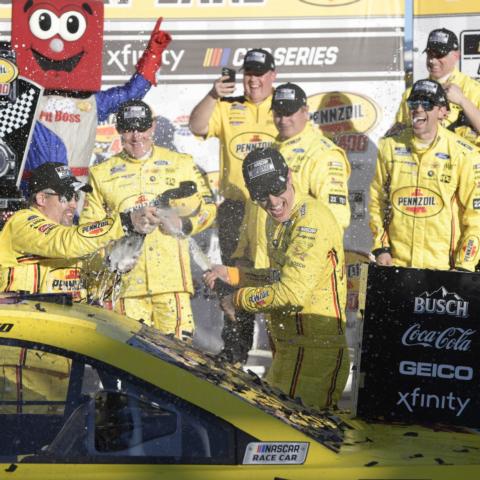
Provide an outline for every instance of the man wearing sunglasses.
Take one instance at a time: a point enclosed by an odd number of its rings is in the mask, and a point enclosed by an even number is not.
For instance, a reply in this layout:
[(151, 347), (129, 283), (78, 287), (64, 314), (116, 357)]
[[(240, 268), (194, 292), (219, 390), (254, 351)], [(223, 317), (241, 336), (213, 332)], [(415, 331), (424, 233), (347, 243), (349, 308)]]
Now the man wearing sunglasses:
[[(449, 105), (449, 110), (444, 118), (440, 119), (443, 126), (467, 139), (473, 143), (480, 143), (480, 84), (469, 76), (459, 71), (457, 67), (460, 56), (459, 43), (455, 33), (444, 28), (430, 31), (425, 51), (427, 55), (426, 64), (430, 79), (439, 82), (445, 91)], [(410, 124), (410, 112), (406, 101), (412, 91), (408, 88), (402, 98), (401, 104), (396, 116), (396, 123), (391, 132), (397, 131), (404, 126)]]
[(378, 264), (443, 270), (458, 269), (473, 271), (479, 260), (480, 222), (480, 150), (476, 146), (441, 126), (439, 120), (447, 114), (449, 104), (446, 93), (438, 82), (426, 79), (415, 82), (407, 99), (412, 127), (404, 130), (400, 134), (380, 139), (376, 172), (370, 188), (370, 225), (373, 235), (373, 253)]
[(283, 156), (274, 148), (254, 150), (248, 154), (243, 163), (243, 176), (250, 196), (268, 215), (266, 227), (270, 269), (216, 266), (204, 275), (205, 281), (211, 289), (217, 277), (238, 288), (234, 294), (224, 297), (221, 302), (222, 309), (232, 318), (240, 311), (270, 313), (269, 330), (273, 344), (273, 360), (266, 378), (269, 383), (279, 388), (292, 398), (300, 397), (305, 404), (315, 408), (325, 408), (336, 404), (348, 378), (349, 362), (345, 336), (346, 279), (343, 248), (343, 231), (327, 206), (311, 197), (297, 193), (292, 180), (292, 174)]
[(0, 234), (0, 292), (21, 291), (33, 293), (70, 293), (75, 301), (84, 301), (87, 294), (84, 283), (81, 258), (98, 250), (109, 242), (123, 237), (126, 231), (145, 234), (153, 230), (160, 223), (154, 215), (154, 209), (141, 209), (132, 214), (124, 214), (103, 218), (97, 222), (74, 226), (73, 221), (80, 193), (90, 191), (91, 187), (75, 178), (68, 167), (61, 163), (47, 162), (33, 170), (29, 182), (29, 207), (15, 213), (6, 223)]
[[(286, 83), (277, 87), (274, 92), (271, 106), (274, 122), (278, 132), (273, 148), (279, 150), (290, 168), (297, 194), (309, 195), (323, 202), (332, 212), (342, 228), (346, 230), (350, 221), (350, 207), (348, 197), (348, 181), (351, 169), (345, 152), (313, 127), (309, 121), (309, 110), (307, 104), (307, 96), (301, 87), (292, 83)], [(233, 256), (234, 258), (250, 260), (254, 266), (262, 268), (268, 266), (267, 247), (265, 232), (266, 212), (253, 202), (247, 202), (245, 218), (241, 230), (239, 244)]]
[(121, 135), (123, 151), (90, 169), (89, 181), (94, 191), (87, 194), (84, 208), (81, 214), (81, 222), (101, 219), (107, 212), (132, 211), (156, 202), (160, 196), (173, 189), (180, 192), (181, 183), (186, 182), (196, 188), (191, 190), (182, 197), (172, 201), (174, 208), (159, 205), (163, 210), (158, 214), (160, 221), (159, 227), (145, 239), (137, 262), (133, 269), (122, 275), (118, 299), (115, 303), (115, 310), (138, 320), (142, 319), (162, 332), (180, 338), (190, 337), (194, 327), (190, 299), (193, 289), (187, 236), (195, 234), (209, 227), (214, 221), (216, 210), (211, 191), (207, 183), (195, 165), (191, 156), (153, 145), (155, 123), (151, 108), (144, 101), (129, 101), (120, 106), (116, 119), (116, 127)]

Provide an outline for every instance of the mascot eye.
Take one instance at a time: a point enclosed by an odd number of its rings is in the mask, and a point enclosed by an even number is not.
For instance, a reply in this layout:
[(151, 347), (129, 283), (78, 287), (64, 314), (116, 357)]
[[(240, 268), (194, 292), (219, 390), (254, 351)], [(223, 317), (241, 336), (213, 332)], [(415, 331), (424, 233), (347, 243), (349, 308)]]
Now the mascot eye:
[(51, 38), (57, 34), (59, 30), (59, 20), (57, 16), (49, 10), (43, 9), (39, 9), (33, 13), (29, 20), (29, 24), (31, 32), (37, 37), (43, 40)]
[(78, 12), (70, 11), (63, 14), (60, 18), (60, 34), (63, 39), (67, 41), (75, 41), (82, 37), (85, 32), (87, 25), (86, 21), (84, 16)]

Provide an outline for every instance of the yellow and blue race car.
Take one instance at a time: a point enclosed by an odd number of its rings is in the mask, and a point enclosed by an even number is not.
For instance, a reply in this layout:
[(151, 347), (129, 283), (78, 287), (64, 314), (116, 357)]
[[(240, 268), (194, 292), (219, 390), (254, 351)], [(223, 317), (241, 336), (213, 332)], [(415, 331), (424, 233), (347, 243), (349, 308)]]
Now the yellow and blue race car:
[(21, 295), (0, 299), (0, 479), (72, 479), (259, 480), (445, 479), (480, 479), (480, 435), (463, 430), (445, 431), (412, 425), (407, 426), (368, 423), (339, 412), (320, 412), (311, 410), (273, 389), (256, 376), (237, 370), (137, 322), (96, 307), (69, 304), (64, 297), (56, 297), (57, 304), (44, 297), (25, 299)]

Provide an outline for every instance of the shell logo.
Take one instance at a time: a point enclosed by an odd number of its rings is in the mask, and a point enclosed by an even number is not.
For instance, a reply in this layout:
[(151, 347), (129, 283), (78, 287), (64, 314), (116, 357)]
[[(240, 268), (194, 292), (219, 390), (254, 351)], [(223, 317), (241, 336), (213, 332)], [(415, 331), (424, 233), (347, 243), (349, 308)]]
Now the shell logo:
[(336, 7), (349, 5), (355, 3), (357, 3), (361, 0), (299, 0), (303, 3), (319, 6), (328, 7)]
[(310, 96), (307, 101), (312, 117), (313, 123), (320, 128), (325, 135), (332, 137), (339, 134), (352, 133), (366, 133), (370, 131), (377, 125), (381, 118), (381, 109), (373, 100), (366, 96), (350, 92), (328, 92)]
[(238, 135), (232, 139), (229, 145), (229, 151), (232, 156), (239, 160), (243, 161), (245, 157), (249, 152), (258, 148), (268, 148), (274, 143), (274, 136), (263, 132), (246, 132)]
[(0, 58), (0, 84), (7, 84), (13, 82), (18, 76), (18, 69), (16, 65), (12, 62), (4, 58)]
[(444, 206), (443, 199), (435, 192), (429, 189), (412, 186), (408, 187), (403, 187), (392, 193), (392, 201), (393, 207), (404, 215), (420, 218), (426, 218), (434, 216), (440, 213)]

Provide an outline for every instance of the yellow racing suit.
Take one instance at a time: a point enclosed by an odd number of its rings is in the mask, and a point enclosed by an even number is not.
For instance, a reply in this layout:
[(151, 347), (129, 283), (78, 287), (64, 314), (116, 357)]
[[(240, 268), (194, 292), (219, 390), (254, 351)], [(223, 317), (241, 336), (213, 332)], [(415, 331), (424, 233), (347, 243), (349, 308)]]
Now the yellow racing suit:
[[(283, 141), (277, 138), (273, 146), (283, 155), (291, 171), (296, 194), (303, 195), (309, 195), (323, 202), (332, 212), (342, 229), (346, 229), (350, 222), (350, 208), (348, 196), (348, 181), (351, 169), (345, 152), (322, 134), (308, 122), (304, 129), (298, 135)], [(246, 203), (246, 214), (241, 228), (239, 243), (233, 257), (249, 259), (256, 268), (268, 268), (267, 242), (265, 231), (265, 226), (267, 215), (265, 211), (250, 200)]]
[(65, 226), (55, 223), (34, 207), (17, 212), (9, 219), (0, 233), (0, 291), (22, 291), (32, 293), (71, 293), (75, 301), (86, 300), (86, 291), (82, 276), (82, 266), (80, 258), (96, 251), (111, 241), (123, 237), (124, 233), (119, 215), (114, 219), (101, 216), (102, 220), (76, 226)]
[(279, 278), (262, 286), (247, 286), (261, 283), (262, 278), (268, 277), (263, 269), (229, 268), (231, 283), (243, 286), (234, 293), (234, 304), (236, 308), (252, 312), (270, 312), (269, 328), (273, 344), (273, 361), (266, 380), (293, 398), (299, 396), (305, 404), (319, 409), (335, 404), (341, 395), (348, 377), (349, 367), (348, 351), (346, 347), (345, 330), (346, 279), (343, 248), (343, 233), (328, 207), (312, 198), (296, 195), (290, 220), (279, 224), (269, 217), (267, 223), (268, 253), (272, 270), (279, 272)]
[[(81, 215), (81, 222), (102, 218), (106, 212), (128, 211), (149, 204), (167, 190), (178, 187), (182, 181), (194, 181), (197, 186), (199, 202), (197, 207), (187, 219), (189, 227), (187, 233), (192, 236), (210, 226), (214, 221), (216, 209), (209, 187), (195, 165), (191, 156), (155, 146), (147, 159), (136, 159), (129, 156), (125, 151), (90, 169), (89, 181), (94, 191), (86, 195), (85, 205)], [(191, 332), (193, 328), (193, 321), (189, 297), (193, 292), (189, 252), (188, 239), (164, 234), (158, 229), (146, 236), (139, 260), (131, 271), (122, 275), (118, 299), (115, 303), (115, 310), (137, 319), (142, 319), (159, 329), (164, 333), (173, 334), (180, 338), (183, 332)]]
[[(476, 144), (480, 144), (480, 137), (476, 131), (468, 125), (468, 120), (464, 117), (462, 109), (459, 105), (450, 102), (449, 105), (450, 110), (447, 117), (442, 121), (442, 125), (452, 131), (465, 138), (469, 141)], [(458, 86), (466, 97), (480, 110), (480, 83), (455, 68), (454, 70), (444, 83), (451, 83)], [(410, 94), (411, 86), (403, 94), (401, 103), (396, 115), (396, 122), (411, 126), (410, 111), (406, 102)]]
[(472, 144), (439, 125), (436, 137), (429, 147), (417, 145), (410, 127), (396, 136), (380, 139), (376, 172), (370, 188), (370, 225), (373, 235), (373, 253), (377, 255), (385, 251), (392, 255), (394, 264), (399, 266), (445, 270), (457, 268), (473, 271), (479, 260), (480, 228), (480, 150)]
[[(8, 221), (0, 233), (0, 292), (19, 291), (34, 293), (70, 293), (75, 301), (85, 301), (87, 293), (82, 272), (82, 263), (79, 257), (91, 254), (111, 241), (123, 237), (124, 233), (119, 215), (115, 220), (108, 218), (95, 222), (78, 226), (65, 226), (55, 223), (34, 207), (16, 212)], [(65, 402), (69, 383), (71, 363), (69, 359), (54, 354), (5, 345), (0, 348), (0, 399), (6, 401), (39, 401), (43, 400)], [(47, 406), (38, 404), (22, 406), (20, 412), (14, 407), (4, 406), (0, 408), (0, 413), (36, 413), (63, 414), (64, 402), (56, 406)]]

